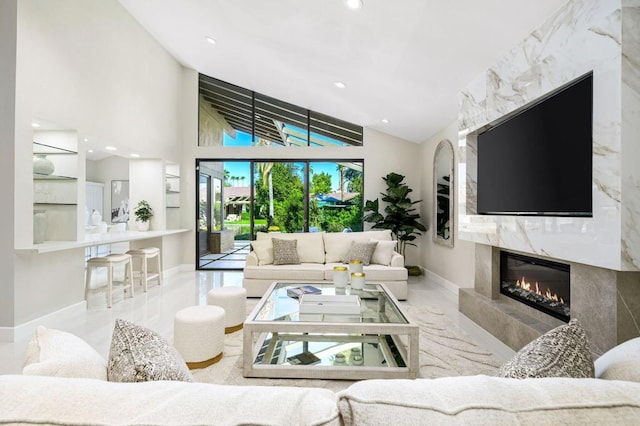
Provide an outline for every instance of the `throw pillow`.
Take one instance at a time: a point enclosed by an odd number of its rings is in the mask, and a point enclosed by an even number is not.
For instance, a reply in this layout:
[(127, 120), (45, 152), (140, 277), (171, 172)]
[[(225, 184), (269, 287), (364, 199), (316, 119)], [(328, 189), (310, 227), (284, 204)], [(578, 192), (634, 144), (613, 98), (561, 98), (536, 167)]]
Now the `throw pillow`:
[(343, 258), (344, 263), (348, 263), (353, 260), (360, 260), (365, 266), (370, 264), (372, 256), (376, 248), (378, 241), (363, 242), (357, 241), (352, 241), (350, 248), (346, 255), (344, 259)]
[(273, 265), (296, 264), (300, 263), (297, 251), (297, 240), (294, 239), (290, 240), (280, 239), (276, 238), (272, 238), (273, 250)]
[(499, 376), (513, 378), (567, 377), (578, 378), (594, 378), (594, 365), (586, 335), (582, 327), (576, 319), (572, 319), (568, 324), (556, 327), (533, 341), (520, 350), (514, 357), (500, 369)]
[(622, 343), (611, 349), (598, 358), (595, 362), (595, 377), (610, 380), (622, 380), (627, 381), (640, 382), (640, 336)]
[(270, 238), (265, 240), (259, 240), (251, 241), (251, 245), (258, 259), (258, 264), (262, 266), (263, 265), (268, 265), (273, 263), (273, 246)]
[(122, 382), (138, 382), (163, 380), (192, 381), (192, 376), (180, 354), (159, 335), (151, 330), (117, 318), (113, 332), (107, 369), (109, 381)]
[[(372, 255), (370, 263), (374, 264), (378, 264), (388, 266), (391, 264), (391, 260), (396, 246), (396, 241), (378, 241), (375, 249)], [(372, 239), (371, 241), (376, 241)]]
[(23, 375), (50, 376), (76, 378), (89, 378), (103, 380), (107, 380), (107, 365), (105, 359), (92, 347), (80, 338), (70, 333), (58, 330), (45, 328), (44, 326), (39, 326), (29, 342), (23, 369)]

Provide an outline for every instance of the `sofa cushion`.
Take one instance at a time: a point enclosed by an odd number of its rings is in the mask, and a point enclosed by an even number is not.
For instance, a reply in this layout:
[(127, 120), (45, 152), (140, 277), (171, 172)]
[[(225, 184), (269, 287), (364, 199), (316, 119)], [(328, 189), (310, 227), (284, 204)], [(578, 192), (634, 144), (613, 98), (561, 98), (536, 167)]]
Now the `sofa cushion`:
[[(370, 263), (382, 265), (389, 266), (396, 246), (396, 241), (379, 241), (372, 255)], [(369, 241), (377, 241), (373, 239)]]
[(345, 256), (343, 260), (344, 263), (349, 263), (353, 260), (358, 260), (364, 265), (369, 265), (372, 256), (379, 241), (352, 241), (350, 248)]
[(316, 281), (323, 281), (325, 273), (325, 265), (314, 263), (303, 263), (298, 265), (278, 265), (248, 266), (245, 267), (243, 273), (245, 279), (278, 280), (293, 280)]
[(108, 366), (108, 380), (119, 382), (135, 382), (167, 380), (192, 381), (192, 376), (180, 354), (159, 335), (153, 331), (121, 319), (116, 319), (112, 337)]
[(325, 263), (325, 253), (323, 235), (325, 233), (270, 233), (258, 232), (256, 235), (256, 241), (269, 240), (275, 238), (287, 240), (297, 239), (297, 250), (299, 259), (301, 263)]
[(122, 383), (82, 379), (74, 379), (12, 375), (2, 375), (0, 379), (0, 424), (67, 425), (213, 425), (220, 426), (243, 425), (313, 425), (336, 426), (341, 425), (334, 392), (326, 389), (303, 387), (273, 386), (236, 386), (168, 381), (160, 382)]
[(289, 240), (274, 238), (272, 238), (273, 250), (273, 265), (280, 265), (299, 264), (300, 262), (297, 251), (297, 239)]
[(29, 375), (52, 376), (78, 378), (90, 378), (102, 380), (107, 380), (107, 364), (104, 358), (92, 347), (80, 338), (70, 333), (53, 329), (49, 329), (43, 326), (38, 326), (28, 345), (22, 374)]
[(378, 241), (388, 241), (392, 239), (390, 230), (382, 230), (380, 231), (369, 231), (346, 233), (341, 233), (337, 232), (333, 233), (323, 233), (325, 256), (325, 263), (331, 263), (342, 262), (350, 248), (352, 241), (368, 241), (372, 239)]
[(610, 380), (620, 380), (640, 382), (640, 336), (622, 343), (609, 350), (597, 359), (594, 364), (595, 370), (595, 377)]
[(338, 393), (338, 404), (345, 426), (401, 424), (410, 425), (595, 425), (630, 425), (637, 424), (640, 413), (640, 383), (592, 379), (546, 378), (517, 380), (484, 376), (462, 376), (433, 379), (399, 380), (363, 380)]
[(560, 377), (594, 378), (594, 365), (584, 329), (576, 319), (572, 319), (569, 323), (555, 328), (531, 342), (523, 348), (508, 362), (502, 367), (499, 373), (500, 377), (521, 378)]
[(258, 265), (268, 265), (273, 263), (273, 247), (271, 239), (265, 239), (263, 240), (259, 240), (251, 241), (251, 245), (258, 259)]

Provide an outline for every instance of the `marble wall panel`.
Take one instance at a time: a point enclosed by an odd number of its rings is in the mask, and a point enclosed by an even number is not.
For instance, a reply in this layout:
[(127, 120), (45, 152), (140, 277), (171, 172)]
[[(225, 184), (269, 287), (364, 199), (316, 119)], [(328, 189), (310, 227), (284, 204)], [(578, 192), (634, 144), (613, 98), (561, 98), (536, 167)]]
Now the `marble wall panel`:
[[(637, 141), (640, 134), (640, 98), (636, 89), (639, 83), (638, 0), (624, 0), (624, 8), (620, 0), (575, 0), (568, 3), (466, 88), (460, 95), (459, 136), (460, 165), (459, 193), (467, 195), (459, 203), (459, 235), (462, 239), (544, 256), (616, 270), (640, 270), (640, 213), (640, 170), (637, 166), (630, 170), (630, 164), (640, 162), (640, 149)], [(528, 103), (554, 90), (590, 70), (594, 73), (593, 182), (593, 218), (504, 217), (475, 215), (477, 166), (476, 135), (495, 121), (500, 121)], [(623, 146), (623, 136), (629, 141)]]
[(640, 336), (640, 273), (634, 272), (619, 272), (617, 291), (617, 338), (618, 342), (623, 342)]

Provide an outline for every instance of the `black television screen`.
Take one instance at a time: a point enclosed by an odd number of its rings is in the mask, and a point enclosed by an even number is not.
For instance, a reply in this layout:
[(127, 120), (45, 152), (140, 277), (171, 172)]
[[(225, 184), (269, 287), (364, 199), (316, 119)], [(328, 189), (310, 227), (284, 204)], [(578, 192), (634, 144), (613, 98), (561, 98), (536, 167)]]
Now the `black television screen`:
[(589, 73), (569, 83), (549, 96), (534, 102), (509, 119), (478, 135), (477, 140), (477, 214), (504, 215), (579, 216), (592, 217), (592, 119), (593, 75)]

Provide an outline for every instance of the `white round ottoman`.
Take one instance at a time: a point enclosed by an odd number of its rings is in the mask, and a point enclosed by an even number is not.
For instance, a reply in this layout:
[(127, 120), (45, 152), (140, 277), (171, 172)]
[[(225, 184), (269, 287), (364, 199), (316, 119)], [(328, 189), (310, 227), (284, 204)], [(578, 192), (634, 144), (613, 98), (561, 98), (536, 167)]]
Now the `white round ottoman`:
[(225, 333), (229, 334), (242, 329), (244, 321), (246, 317), (246, 290), (242, 287), (221, 287), (210, 290), (207, 295), (207, 304), (218, 306), (225, 310)]
[(183, 357), (189, 369), (204, 368), (217, 362), (222, 358), (224, 345), (224, 338), (225, 310), (217, 306), (201, 305), (184, 308), (176, 313), (174, 321), (174, 346)]

